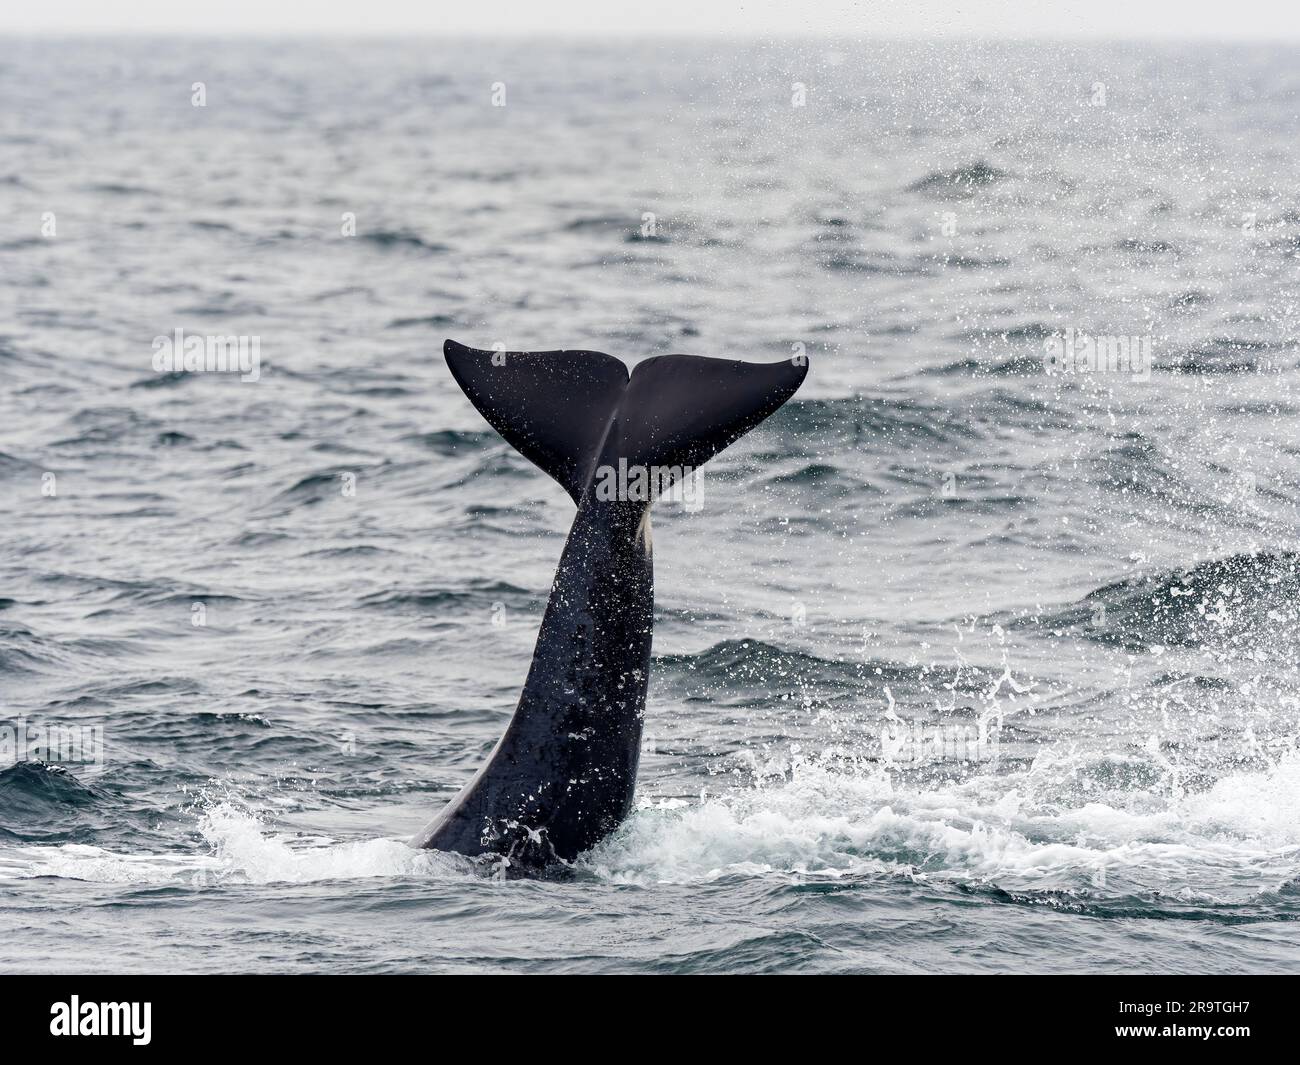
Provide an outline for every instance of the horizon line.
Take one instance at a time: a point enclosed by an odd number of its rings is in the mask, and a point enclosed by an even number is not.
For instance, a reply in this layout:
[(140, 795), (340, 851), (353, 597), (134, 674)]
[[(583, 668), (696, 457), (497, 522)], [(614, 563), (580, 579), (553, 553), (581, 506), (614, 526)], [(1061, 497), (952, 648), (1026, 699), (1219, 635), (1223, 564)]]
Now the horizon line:
[(1300, 44), (1300, 26), (1291, 31), (1235, 36), (1211, 31), (1167, 34), (1077, 33), (1018, 33), (936, 32), (932, 33), (745, 30), (723, 30), (553, 29), (504, 31), (412, 29), (399, 27), (317, 28), (286, 27), (282, 28), (132, 27), (95, 26), (87, 27), (0, 27), (0, 40), (28, 38), (229, 38), (279, 40), (289, 38), (310, 39), (427, 40), (474, 40), (613, 41), (640, 40), (777, 42), (788, 40), (812, 42), (957, 43), (1124, 44), (1158, 44), (1203, 43), (1274, 45)]

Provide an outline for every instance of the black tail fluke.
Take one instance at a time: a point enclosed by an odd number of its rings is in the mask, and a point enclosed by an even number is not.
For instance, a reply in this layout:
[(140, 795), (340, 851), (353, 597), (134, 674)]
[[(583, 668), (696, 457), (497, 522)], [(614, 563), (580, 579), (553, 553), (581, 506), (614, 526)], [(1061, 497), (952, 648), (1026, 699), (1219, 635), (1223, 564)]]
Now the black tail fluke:
[(629, 465), (697, 468), (777, 410), (799, 387), (807, 373), (807, 360), (757, 363), (683, 355), (656, 356), (643, 362), (629, 375), (625, 365), (615, 357), (592, 351), (500, 352), (469, 348), (447, 339), (443, 350), (453, 376), (481, 414), (510, 444), (556, 480), (579, 502), (599, 464), (625, 459)]

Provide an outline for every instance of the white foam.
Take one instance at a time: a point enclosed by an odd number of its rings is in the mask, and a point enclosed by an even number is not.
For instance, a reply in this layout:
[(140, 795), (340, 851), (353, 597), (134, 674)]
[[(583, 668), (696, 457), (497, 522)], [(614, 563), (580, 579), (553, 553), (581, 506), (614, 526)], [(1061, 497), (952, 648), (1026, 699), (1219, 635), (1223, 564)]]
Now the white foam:
[(1229, 776), (1200, 796), (1130, 792), (1123, 806), (1112, 800), (1067, 802), (1034, 797), (1041, 766), (1020, 774), (984, 776), (962, 783), (911, 792), (894, 784), (882, 769), (850, 776), (809, 762), (795, 763), (787, 780), (708, 798), (684, 808), (647, 807), (583, 860), (597, 876), (621, 883), (683, 882), (757, 873), (834, 876), (906, 875), (986, 880), (1010, 886), (1075, 888), (1085, 886), (1151, 890), (1273, 890), (1300, 872), (1300, 757), (1290, 754), (1267, 771)]
[(249, 812), (229, 803), (221, 803), (209, 809), (200, 821), (200, 830), (212, 847), (223, 876), (255, 883), (292, 882), (299, 883), (327, 880), (445, 874), (463, 866), (450, 856), (417, 850), (400, 840), (378, 838), (341, 843), (325, 839), (291, 839), (271, 832)]
[(384, 877), (441, 876), (465, 872), (468, 864), (454, 856), (416, 850), (400, 840), (380, 838), (343, 842), (319, 838), (306, 839), (273, 833), (252, 813), (226, 801), (206, 809), (198, 825), (212, 853), (158, 854), (124, 854), (84, 845), (10, 847), (0, 851), (0, 878), (26, 878), (48, 876), (102, 883), (214, 885), (228, 883), (292, 883)]
[(19, 879), (39, 877), (52, 877), (104, 883), (145, 884), (192, 881), (214, 867), (216, 862), (198, 855), (121, 854), (86, 845), (69, 844), (58, 846), (25, 846), (5, 848), (0, 852), (0, 879)]

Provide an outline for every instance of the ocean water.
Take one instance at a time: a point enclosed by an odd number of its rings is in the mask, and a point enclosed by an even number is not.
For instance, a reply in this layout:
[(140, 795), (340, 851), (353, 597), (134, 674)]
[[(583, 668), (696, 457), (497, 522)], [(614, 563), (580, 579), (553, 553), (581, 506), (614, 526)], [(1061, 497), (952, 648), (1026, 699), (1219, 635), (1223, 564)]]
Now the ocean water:
[[(1229, 972), (1294, 970), (1300, 962), (1300, 596), (1300, 373), (1300, 68), (1295, 51), (1265, 46), (673, 41), (20, 39), (0, 39), (0, 721), (13, 731), (0, 795), (0, 971), (389, 972)], [(657, 630), (636, 814), (561, 879), (523, 880), (404, 844), (468, 778), (502, 732), (520, 688), (573, 506), (487, 427), (452, 382), (439, 353), (446, 336), (484, 348), (594, 347), (630, 360), (672, 351), (771, 361), (805, 353), (810, 377), (792, 403), (705, 469), (697, 505), (656, 508)], [(259, 376), (154, 371), (155, 336), (255, 336)], [(1048, 372), (1053, 337), (1124, 337), (1140, 360), (1100, 372)], [(19, 728), (61, 727), (86, 742), (60, 769)]]

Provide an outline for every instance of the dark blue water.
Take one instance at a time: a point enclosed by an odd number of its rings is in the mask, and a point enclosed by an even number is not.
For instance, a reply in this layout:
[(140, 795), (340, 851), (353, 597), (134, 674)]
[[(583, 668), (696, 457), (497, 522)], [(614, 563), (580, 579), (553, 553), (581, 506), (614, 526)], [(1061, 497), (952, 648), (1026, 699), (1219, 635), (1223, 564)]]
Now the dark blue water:
[[(0, 724), (102, 735), (102, 757), (51, 759), (13, 744), (0, 780), (0, 965), (8, 971), (1278, 971), (1300, 963), (1300, 703), (1297, 682), (1300, 468), (1300, 65), (1293, 50), (1211, 46), (252, 41), (0, 41)], [(812, 373), (794, 402), (705, 469), (699, 505), (656, 508), (657, 632), (636, 814), (560, 882), (501, 880), (455, 856), (412, 852), (405, 843), (479, 766), (513, 709), (573, 505), (486, 426), (453, 384), (439, 353), (445, 336), (486, 348), (592, 347), (629, 359), (673, 351), (768, 361), (806, 352)], [(258, 338), (260, 375), (155, 372), (153, 340), (175, 332)], [(1046, 373), (1044, 354), (1067, 331), (1133, 339), (1148, 372)]]

